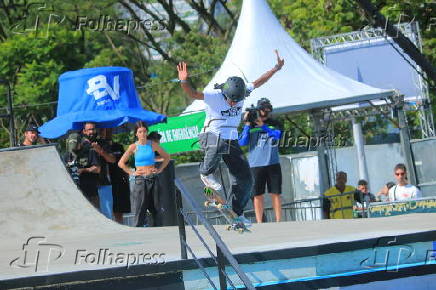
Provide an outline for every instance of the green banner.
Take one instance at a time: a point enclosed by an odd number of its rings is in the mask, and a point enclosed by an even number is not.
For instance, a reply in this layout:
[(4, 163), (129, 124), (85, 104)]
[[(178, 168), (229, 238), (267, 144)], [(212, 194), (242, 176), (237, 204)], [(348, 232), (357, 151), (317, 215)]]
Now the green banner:
[(199, 149), (198, 139), (198, 135), (203, 127), (205, 116), (205, 112), (200, 112), (198, 113), (175, 117), (169, 117), (166, 123), (157, 124), (150, 127), (148, 131), (158, 131), (158, 133), (162, 135), (161, 141), (161, 145), (168, 153), (172, 154), (180, 152), (194, 151)]
[(382, 217), (398, 215), (406, 214), (411, 213), (432, 213), (436, 212), (436, 198), (429, 198), (425, 199), (406, 201), (387, 203), (375, 203), (370, 205), (369, 209), (370, 217)]

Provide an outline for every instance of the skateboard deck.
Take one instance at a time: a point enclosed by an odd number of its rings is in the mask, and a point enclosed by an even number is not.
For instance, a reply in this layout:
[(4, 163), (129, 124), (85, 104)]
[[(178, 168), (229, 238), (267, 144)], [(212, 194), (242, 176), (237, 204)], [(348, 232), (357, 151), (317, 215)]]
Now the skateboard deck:
[(235, 223), (234, 220), (238, 217), (236, 213), (232, 210), (230, 205), (228, 205), (226, 201), (222, 198), (220, 194), (213, 189), (209, 187), (204, 188), (205, 197), (206, 195), (205, 207), (213, 207), (217, 209), (222, 215), (225, 219), (228, 224), (226, 228), (228, 230), (233, 230), (237, 231), (241, 233), (248, 231), (249, 232), (248, 228), (241, 222)]

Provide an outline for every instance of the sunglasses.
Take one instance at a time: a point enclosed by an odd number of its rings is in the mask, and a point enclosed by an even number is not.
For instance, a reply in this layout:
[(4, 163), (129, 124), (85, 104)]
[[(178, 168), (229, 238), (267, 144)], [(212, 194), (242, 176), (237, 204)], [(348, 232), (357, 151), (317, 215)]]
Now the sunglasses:
[(396, 176), (403, 176), (406, 174), (404, 173), (395, 173)]

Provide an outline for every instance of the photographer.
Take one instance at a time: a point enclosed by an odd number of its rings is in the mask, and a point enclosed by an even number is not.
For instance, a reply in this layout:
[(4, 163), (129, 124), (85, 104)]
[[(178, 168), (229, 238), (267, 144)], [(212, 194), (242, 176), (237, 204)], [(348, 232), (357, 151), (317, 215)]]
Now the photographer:
[(271, 118), (269, 116), (273, 109), (270, 102), (267, 98), (263, 98), (258, 101), (256, 108), (253, 106), (247, 110), (244, 116), (245, 125), (239, 140), (239, 145), (244, 146), (249, 145), (248, 160), (254, 180), (253, 192), (254, 196), (254, 205), (257, 223), (261, 223), (264, 209), (264, 195), (266, 185), (271, 197), (277, 223), (281, 220), (281, 197), (280, 199), (282, 179), (281, 168), (279, 160), (278, 146), (282, 131), (282, 126), (278, 121)]
[[(96, 139), (96, 131), (95, 124), (90, 122), (85, 123), (82, 134), (73, 133), (69, 135), (67, 142), (68, 151), (65, 157), (65, 160), (74, 180), (78, 183), (79, 188), (87, 199), (92, 203), (94, 207), (99, 208), (98, 187), (98, 181), (101, 167), (98, 155), (92, 145)], [(77, 181), (74, 176), (78, 175)]]

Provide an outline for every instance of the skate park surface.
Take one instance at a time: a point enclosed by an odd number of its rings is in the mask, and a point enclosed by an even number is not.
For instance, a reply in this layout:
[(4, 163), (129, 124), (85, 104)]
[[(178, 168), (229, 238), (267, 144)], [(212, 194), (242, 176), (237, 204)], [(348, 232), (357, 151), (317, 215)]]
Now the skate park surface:
[[(88, 203), (71, 179), (62, 162), (55, 145), (0, 150), (0, 194), (2, 198), (0, 205), (0, 228), (2, 235), (0, 242), (0, 288), (71, 285), (93, 288), (89, 283), (111, 279), (123, 279), (127, 277), (148, 277), (151, 289), (157, 285), (163, 289), (177, 288), (196, 289), (210, 288), (191, 258), (182, 261), (178, 227), (134, 228), (121, 225), (107, 219)], [(392, 270), (393, 279), (400, 280), (412, 274), (401, 275), (401, 269), (413, 268), (427, 277), (435, 272), (433, 254), (436, 237), (435, 222), (436, 214), (412, 214), (392, 217), (372, 219), (332, 220), (254, 224), (251, 233), (240, 234), (233, 231), (227, 231), (223, 225), (214, 227), (254, 284), (267, 287), (275, 283), (288, 283), (316, 277), (319, 281), (330, 275), (361, 275), (363, 270)], [(207, 251), (191, 229), (187, 226), (187, 242), (197, 257), (204, 258), (205, 268), (215, 282), (218, 278)], [(369, 261), (378, 248), (396, 258), (383, 264), (378, 260)], [(208, 245), (215, 251), (214, 242), (203, 227), (199, 225), (198, 230)], [(389, 280), (389, 277), (381, 279), (373, 278), (369, 281)], [(229, 268), (230, 277), (235, 276)]]

